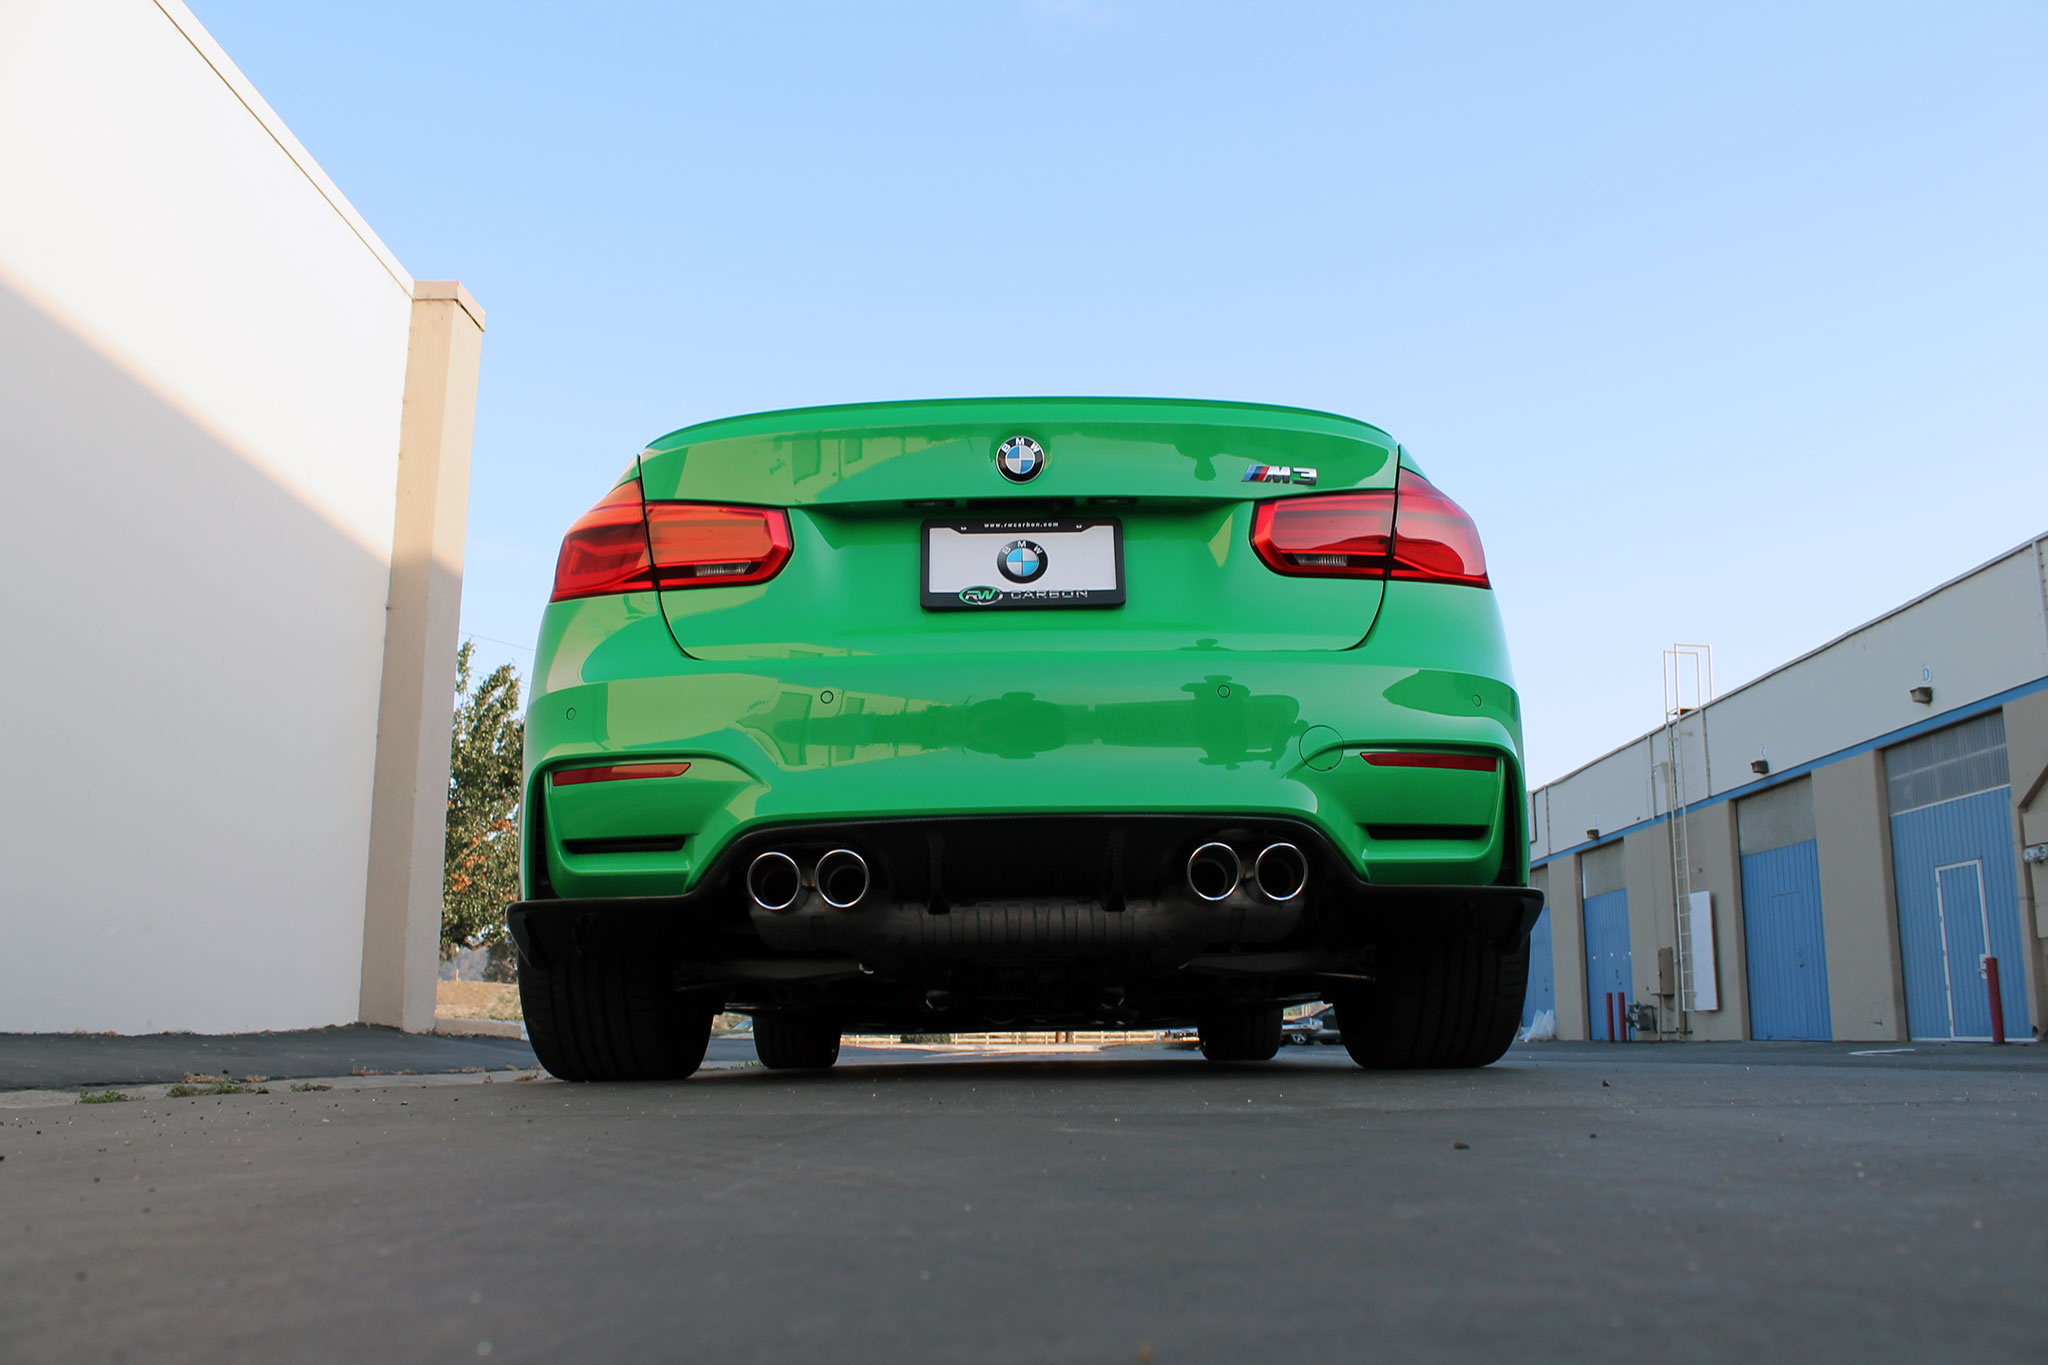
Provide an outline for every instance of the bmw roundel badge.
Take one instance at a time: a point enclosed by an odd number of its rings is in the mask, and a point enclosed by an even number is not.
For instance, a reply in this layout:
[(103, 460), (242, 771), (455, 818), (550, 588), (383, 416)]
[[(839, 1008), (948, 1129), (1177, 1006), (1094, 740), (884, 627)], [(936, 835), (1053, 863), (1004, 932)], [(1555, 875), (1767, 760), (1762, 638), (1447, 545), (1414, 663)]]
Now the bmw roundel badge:
[(1018, 483), (1028, 482), (1041, 472), (1046, 462), (1045, 451), (1038, 442), (1028, 436), (1014, 436), (1002, 442), (996, 453), (996, 463), (1001, 474), (1008, 480)]
[(1036, 581), (1046, 572), (1048, 561), (1043, 547), (1028, 539), (1019, 539), (1007, 544), (997, 556), (997, 568), (1004, 577), (1013, 583), (1026, 584)]

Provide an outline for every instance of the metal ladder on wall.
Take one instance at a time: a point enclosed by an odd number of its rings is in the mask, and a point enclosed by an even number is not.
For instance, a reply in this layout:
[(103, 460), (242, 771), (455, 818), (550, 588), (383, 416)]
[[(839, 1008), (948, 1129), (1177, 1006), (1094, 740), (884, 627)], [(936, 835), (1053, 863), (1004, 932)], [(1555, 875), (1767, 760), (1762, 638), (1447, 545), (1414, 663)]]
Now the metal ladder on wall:
[[(1674, 947), (1673, 961), (1677, 1027), (1669, 1031), (1682, 1039), (1689, 1035), (1689, 1008), (1696, 997), (1691, 945), (1692, 862), (1690, 856), (1687, 787), (1685, 776), (1683, 724), (1688, 715), (1701, 714), (1712, 695), (1711, 646), (1679, 643), (1664, 652), (1664, 717), (1665, 721), (1668, 834), (1672, 870)], [(1691, 675), (1693, 704), (1687, 706), (1685, 696), (1688, 670)]]

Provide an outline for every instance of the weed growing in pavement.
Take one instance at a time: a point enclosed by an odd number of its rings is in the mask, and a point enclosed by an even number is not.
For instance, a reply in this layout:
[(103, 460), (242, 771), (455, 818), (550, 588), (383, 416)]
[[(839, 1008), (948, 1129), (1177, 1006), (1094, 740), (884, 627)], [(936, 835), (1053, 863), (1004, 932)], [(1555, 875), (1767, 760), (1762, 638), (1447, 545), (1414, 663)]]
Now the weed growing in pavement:
[(183, 1098), (203, 1095), (268, 1094), (268, 1087), (247, 1085), (222, 1078), (209, 1084), (196, 1084), (182, 1083), (168, 1086), (165, 1093), (167, 1098)]
[(81, 1092), (78, 1103), (86, 1104), (98, 1104), (128, 1101), (135, 1098), (118, 1090), (110, 1089), (97, 1092)]
[(320, 1083), (301, 1081), (292, 1084), (291, 1091), (298, 1093), (325, 1091), (332, 1089), (331, 1085)]

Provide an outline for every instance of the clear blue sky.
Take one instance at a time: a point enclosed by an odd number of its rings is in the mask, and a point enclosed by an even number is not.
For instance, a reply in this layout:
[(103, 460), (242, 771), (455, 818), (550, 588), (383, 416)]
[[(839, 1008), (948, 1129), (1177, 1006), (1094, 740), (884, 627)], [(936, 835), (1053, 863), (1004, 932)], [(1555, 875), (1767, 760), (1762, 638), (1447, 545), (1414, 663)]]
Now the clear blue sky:
[(1481, 523), (1515, 651), (1534, 779), (1556, 776), (1658, 721), (1660, 651), (1676, 639), (1714, 644), (1723, 691), (2048, 527), (2048, 6), (2037, 4), (1224, 5), (1115, 3), (607, 6), (190, 0), (203, 21), (416, 277), (463, 279), (488, 310), (463, 616), (486, 658), (527, 665), (560, 534), (648, 439), (691, 421), (762, 408), (887, 397), (1090, 392), (1244, 398), (1339, 410), (1387, 427)]

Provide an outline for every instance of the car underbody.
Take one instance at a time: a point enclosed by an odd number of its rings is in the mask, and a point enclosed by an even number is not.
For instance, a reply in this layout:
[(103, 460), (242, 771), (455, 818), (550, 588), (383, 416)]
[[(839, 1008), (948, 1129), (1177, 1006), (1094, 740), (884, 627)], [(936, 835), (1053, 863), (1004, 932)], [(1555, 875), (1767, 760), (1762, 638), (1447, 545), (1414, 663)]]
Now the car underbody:
[(1373, 981), (1380, 956), (1389, 949), (1471, 940), (1511, 952), (1525, 941), (1541, 905), (1540, 894), (1517, 886), (1382, 886), (1360, 880), (1311, 824), (1286, 819), (1179, 816), (1044, 816), (819, 822), (756, 830), (734, 841), (693, 891), (683, 895), (523, 902), (510, 910), (510, 923), (525, 960), (547, 966), (601, 935), (622, 937), (672, 970), (675, 987), (739, 1012), (828, 1014), (847, 1031), (942, 1031), (1049, 1027), (1154, 1028), (1186, 1025), (1233, 1004), (1281, 1005), (1323, 999)]

